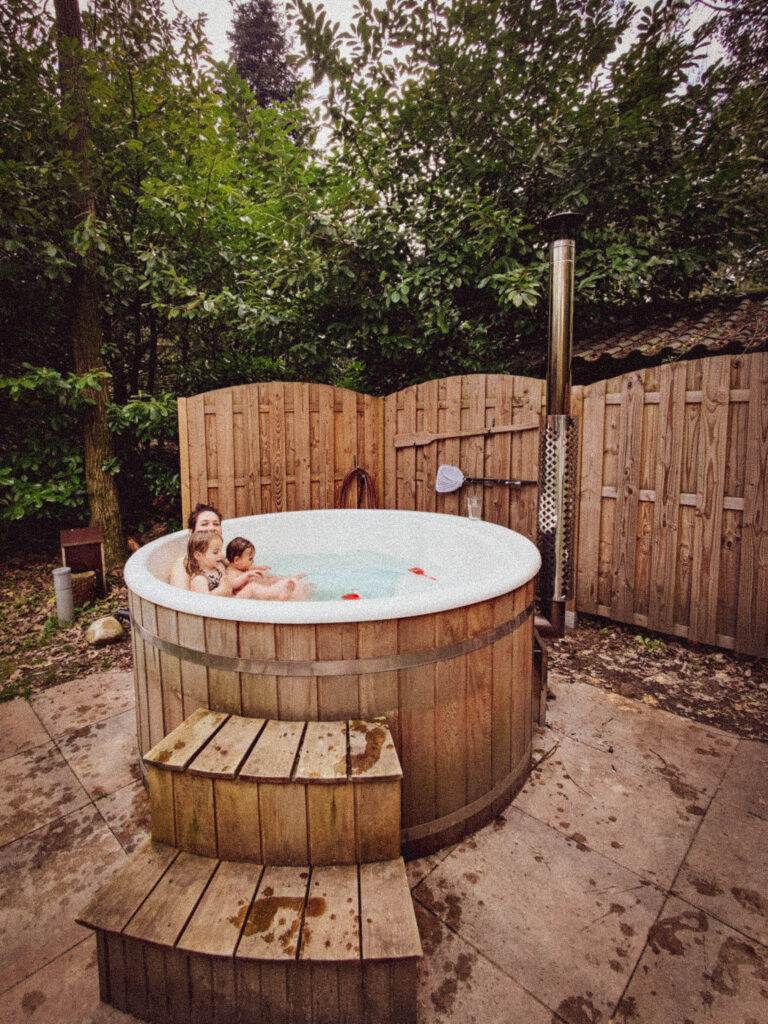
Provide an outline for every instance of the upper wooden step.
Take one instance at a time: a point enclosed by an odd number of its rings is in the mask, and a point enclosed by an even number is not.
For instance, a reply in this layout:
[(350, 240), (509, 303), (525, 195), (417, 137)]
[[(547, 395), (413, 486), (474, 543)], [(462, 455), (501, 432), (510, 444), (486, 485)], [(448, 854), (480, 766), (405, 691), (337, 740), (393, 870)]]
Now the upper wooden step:
[(350, 864), (387, 860), (400, 855), (400, 809), (402, 770), (386, 720), (309, 723), (254, 719), (199, 709), (145, 755), (151, 810), (151, 832), (154, 839), (198, 855), (274, 865)]
[(422, 951), (402, 858), (362, 865), (276, 867), (204, 858), (148, 840), (99, 892), (77, 920), (97, 932), (101, 993), (106, 1001), (145, 1020), (254, 1022), (264, 1020), (328, 1022), (415, 1021), (415, 965)]

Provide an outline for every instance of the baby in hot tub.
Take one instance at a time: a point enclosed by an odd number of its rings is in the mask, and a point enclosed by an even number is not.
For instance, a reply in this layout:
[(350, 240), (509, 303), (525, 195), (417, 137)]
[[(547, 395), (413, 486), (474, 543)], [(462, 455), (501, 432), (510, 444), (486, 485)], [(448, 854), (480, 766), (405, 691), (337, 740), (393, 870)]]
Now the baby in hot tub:
[(312, 588), (304, 573), (298, 573), (290, 577), (270, 576), (268, 566), (255, 566), (253, 562), (255, 554), (255, 545), (246, 538), (236, 537), (227, 544), (226, 553), (227, 567), (225, 573), (235, 595), (242, 596), (253, 596), (243, 590), (251, 585), (258, 587), (270, 587), (290, 579), (293, 585), (288, 599), (297, 600), (305, 600), (309, 598)]

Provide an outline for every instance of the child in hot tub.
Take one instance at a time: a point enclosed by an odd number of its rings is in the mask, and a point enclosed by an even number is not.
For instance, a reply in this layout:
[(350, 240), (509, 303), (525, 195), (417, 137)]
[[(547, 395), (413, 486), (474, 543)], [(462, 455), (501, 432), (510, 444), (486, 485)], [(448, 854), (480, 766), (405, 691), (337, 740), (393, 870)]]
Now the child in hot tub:
[(247, 578), (237, 581), (236, 588), (227, 574), (227, 567), (222, 557), (223, 542), (219, 533), (211, 531), (196, 531), (189, 538), (185, 568), (189, 581), (189, 588), (192, 592), (207, 593), (227, 597), (236, 596), (264, 600), (291, 600), (297, 588), (296, 580), (289, 578), (275, 578), (273, 582), (265, 583), (248, 573), (242, 574)]
[(251, 582), (263, 586), (269, 586), (288, 579), (294, 582), (294, 589), (289, 599), (298, 600), (307, 600), (311, 592), (311, 585), (305, 578), (306, 574), (301, 573), (288, 577), (269, 575), (269, 566), (255, 566), (253, 562), (255, 554), (255, 545), (244, 537), (236, 537), (228, 543), (226, 550), (227, 567), (225, 574), (229, 581), (235, 594), (239, 596), (248, 596), (241, 593)]

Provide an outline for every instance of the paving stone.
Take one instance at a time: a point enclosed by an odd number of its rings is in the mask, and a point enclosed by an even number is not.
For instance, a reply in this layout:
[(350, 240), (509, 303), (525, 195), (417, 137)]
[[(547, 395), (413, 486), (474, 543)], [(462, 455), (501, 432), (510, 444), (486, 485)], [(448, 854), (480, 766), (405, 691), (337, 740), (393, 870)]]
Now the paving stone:
[(113, 792), (141, 778), (136, 738), (135, 712), (130, 710), (106, 719), (84, 726), (60, 741), (60, 748), (64, 757), (87, 791), (92, 796), (102, 796)]
[(603, 1020), (612, 1012), (642, 951), (647, 933), (663, 903), (664, 895), (625, 868), (584, 847), (577, 846), (551, 828), (512, 807), (500, 819), (460, 844), (415, 890), (413, 894), (455, 932), (539, 1000), (571, 1024)]
[(435, 853), (419, 858), (413, 860), (406, 863), (406, 872), (411, 890), (423, 880), (423, 879), (455, 849), (456, 843), (440, 850)]
[(671, 779), (693, 784), (709, 795), (713, 794), (721, 780), (739, 743), (739, 738), (722, 731), (602, 690), (588, 684), (563, 682), (553, 686), (556, 700), (548, 704), (548, 723), (552, 729), (578, 741), (613, 753), (623, 761), (628, 761), (660, 771)]
[(507, 1024), (518, 1021), (527, 1024), (551, 1024), (551, 1012), (443, 924), (433, 913), (416, 902), (416, 915), (425, 955), (419, 969), (418, 1006), (418, 1024), (428, 1024), (453, 1021), (457, 1024)]
[(720, 788), (720, 794), (727, 797), (734, 805), (744, 808), (749, 814), (768, 820), (768, 744), (747, 740), (741, 740)]
[(731, 926), (768, 946), (768, 820), (750, 813), (733, 801), (730, 794), (721, 790), (715, 798), (693, 843), (673, 889), (695, 905), (701, 907)]
[(50, 738), (28, 701), (21, 698), (0, 704), (0, 760), (49, 742)]
[(573, 843), (589, 846), (662, 887), (669, 887), (678, 871), (709, 802), (709, 797), (700, 789), (673, 773), (665, 775), (550, 731), (536, 739), (535, 757), (558, 747), (532, 774), (515, 801), (514, 806), (557, 829)]
[(699, 909), (671, 896), (650, 933), (648, 945), (613, 1020), (618, 1024), (763, 1024), (768, 1018), (768, 949), (721, 924)]
[(150, 810), (147, 792), (142, 782), (134, 782), (99, 800), (96, 806), (125, 851), (131, 854), (149, 833), (150, 821)]
[(14, 985), (71, 947), (89, 933), (73, 920), (92, 895), (125, 859), (125, 853), (93, 805), (88, 805), (0, 849), (0, 992)]
[(41, 969), (0, 996), (0, 1019), (6, 1024), (124, 1024), (135, 1024), (135, 1019), (99, 1001), (95, 937), (91, 935)]
[(88, 803), (88, 795), (52, 742), (7, 758), (0, 763), (0, 791), (4, 795), (0, 805), (0, 845), (8, 843)]
[(85, 726), (131, 709), (135, 702), (133, 679), (130, 671), (113, 670), (76, 679), (48, 689), (32, 698), (33, 708), (51, 735), (56, 738), (78, 731)]

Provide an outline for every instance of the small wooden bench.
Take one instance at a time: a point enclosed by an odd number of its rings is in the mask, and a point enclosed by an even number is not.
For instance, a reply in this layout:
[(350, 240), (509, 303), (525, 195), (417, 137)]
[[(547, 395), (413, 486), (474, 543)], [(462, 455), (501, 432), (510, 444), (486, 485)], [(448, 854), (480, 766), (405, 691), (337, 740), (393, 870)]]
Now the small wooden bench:
[(154, 839), (198, 855), (273, 865), (306, 865), (349, 864), (388, 860), (400, 856), (400, 819), (402, 772), (393, 740), (385, 720), (339, 722), (292, 722), (245, 718), (200, 708), (144, 756), (151, 806), (151, 833)]
[(416, 969), (422, 950), (402, 858), (360, 865), (312, 866), (267, 866), (198, 856), (149, 840), (115, 874), (77, 919), (96, 932), (101, 999), (144, 1020), (166, 1024), (255, 1024), (269, 1020), (292, 1024), (408, 1024), (416, 1021)]

